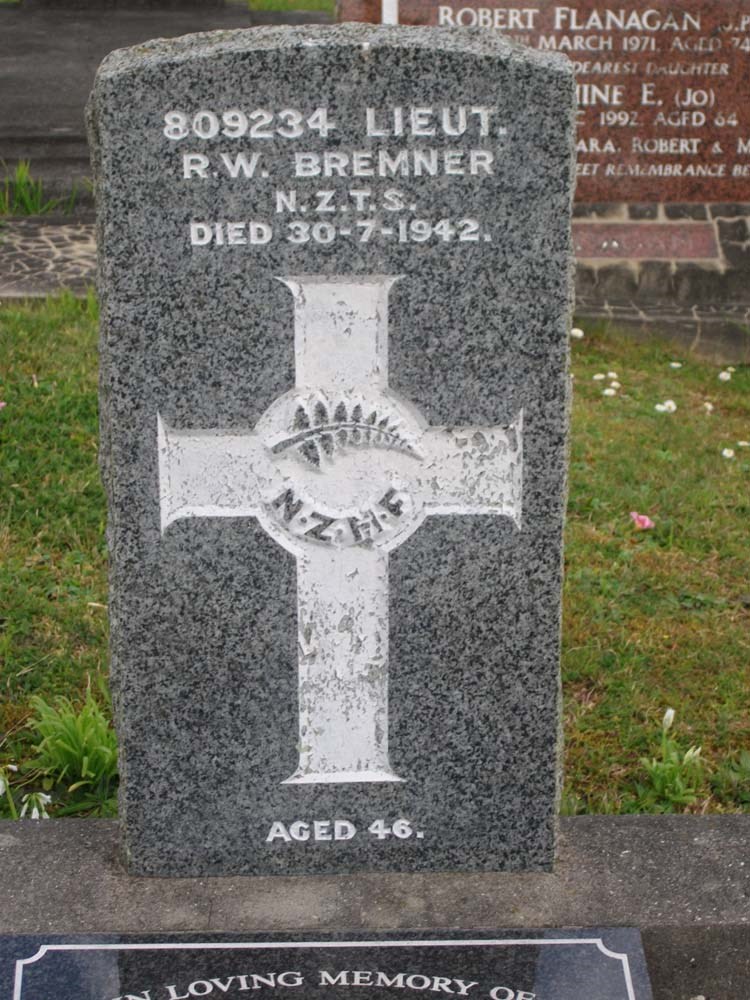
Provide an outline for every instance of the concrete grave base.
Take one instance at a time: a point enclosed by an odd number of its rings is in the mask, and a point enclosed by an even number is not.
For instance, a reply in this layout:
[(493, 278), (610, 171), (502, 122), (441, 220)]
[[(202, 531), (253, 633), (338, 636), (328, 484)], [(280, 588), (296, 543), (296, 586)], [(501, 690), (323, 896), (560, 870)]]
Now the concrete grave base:
[(562, 819), (558, 866), (553, 874), (388, 874), (292, 877), (149, 878), (128, 876), (118, 861), (117, 822), (105, 820), (0, 821), (0, 869), (3, 873), (0, 933), (35, 934), (226, 932), (318, 931), (347, 930), (367, 931), (614, 926), (633, 926), (641, 929), (655, 1000), (747, 1000), (750, 977), (750, 816), (588, 816)]

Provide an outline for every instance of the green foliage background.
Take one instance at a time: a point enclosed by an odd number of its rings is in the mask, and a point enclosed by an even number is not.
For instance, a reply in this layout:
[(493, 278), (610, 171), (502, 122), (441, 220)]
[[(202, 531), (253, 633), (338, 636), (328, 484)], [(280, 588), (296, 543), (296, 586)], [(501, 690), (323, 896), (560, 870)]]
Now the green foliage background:
[[(640, 344), (589, 323), (585, 340), (572, 342), (574, 389), (563, 641), (566, 753), (565, 811), (612, 812), (647, 810), (731, 811), (750, 810), (750, 566), (750, 451), (736, 444), (750, 438), (750, 368), (738, 369), (727, 383), (717, 380), (717, 368), (685, 359), (682, 369), (669, 368), (674, 355), (662, 343)], [(81, 709), (88, 689), (96, 693), (107, 672), (105, 510), (97, 466), (96, 302), (64, 296), (42, 302), (5, 306), (0, 313), (0, 453), (0, 767), (33, 761), (40, 734), (29, 729), (35, 694), (50, 702), (63, 695)], [(701, 746), (700, 770), (691, 802), (680, 801), (681, 761), (690, 746)], [(670, 758), (662, 758), (661, 720), (667, 705), (676, 709)], [(657, 526), (651, 531), (636, 532), (628, 514), (633, 510), (651, 515)], [(622, 386), (611, 399), (601, 394), (610, 381), (591, 378), (612, 371)], [(657, 413), (653, 406), (671, 397), (678, 406), (674, 414)], [(654, 797), (655, 784), (666, 781), (671, 791)], [(644, 762), (654, 758), (665, 766), (650, 773)], [(721, 457), (726, 447), (735, 449), (734, 460)], [(67, 804), (58, 788), (57, 809)]]

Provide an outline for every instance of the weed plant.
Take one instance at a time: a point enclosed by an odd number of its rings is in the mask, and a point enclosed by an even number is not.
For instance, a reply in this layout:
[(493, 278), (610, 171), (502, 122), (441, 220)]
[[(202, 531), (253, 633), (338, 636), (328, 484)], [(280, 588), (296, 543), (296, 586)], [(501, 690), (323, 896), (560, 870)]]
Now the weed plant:
[(715, 800), (723, 806), (730, 808), (737, 806), (746, 811), (750, 811), (750, 751), (743, 750), (721, 762), (711, 778), (711, 788)]
[(69, 214), (73, 209), (76, 197), (75, 190), (67, 199), (53, 198), (45, 198), (42, 182), (32, 177), (29, 161), (20, 161), (11, 175), (6, 175), (0, 190), (0, 216), (33, 216), (59, 211)]
[(115, 795), (118, 778), (116, 738), (108, 717), (89, 689), (82, 707), (78, 710), (69, 699), (60, 696), (52, 707), (39, 696), (32, 697), (31, 704), (35, 713), (28, 726), (40, 741), (35, 747), (35, 755), (26, 765), (29, 770), (34, 771), (54, 787), (62, 786), (65, 802), (57, 811), (57, 815), (69, 815), (79, 813), (102, 816), (113, 815), (116, 810)]
[(647, 780), (635, 782), (634, 812), (675, 812), (697, 803), (699, 791), (705, 780), (705, 767), (701, 755), (701, 748), (692, 746), (683, 752), (669, 733), (674, 721), (674, 710), (668, 708), (663, 718), (660, 748), (658, 756), (642, 758), (640, 762)]
[(8, 764), (0, 770), (0, 815), (21, 819), (28, 814), (33, 818), (47, 817), (49, 806), (57, 816), (71, 815), (112, 816), (116, 814), (116, 793), (118, 782), (117, 743), (110, 720), (111, 710), (106, 691), (100, 683), (101, 704), (88, 689), (83, 705), (78, 707), (66, 697), (58, 697), (52, 706), (39, 696), (32, 696), (30, 703), (34, 713), (26, 725), (33, 743), (33, 756), (20, 765)]

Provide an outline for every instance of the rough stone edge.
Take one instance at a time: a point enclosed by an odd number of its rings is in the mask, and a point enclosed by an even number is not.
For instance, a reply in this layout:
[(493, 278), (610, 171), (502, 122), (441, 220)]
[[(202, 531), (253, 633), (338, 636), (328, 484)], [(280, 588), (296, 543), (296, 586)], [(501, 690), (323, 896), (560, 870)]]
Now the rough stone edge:
[(334, 25), (284, 26), (263, 26), (189, 34), (172, 39), (158, 38), (145, 43), (113, 51), (101, 62), (94, 85), (94, 92), (102, 81), (167, 63), (177, 64), (197, 59), (210, 59), (233, 53), (276, 50), (290, 50), (317, 47), (358, 47), (366, 45), (372, 48), (391, 47), (407, 49), (422, 49), (461, 53), (478, 57), (504, 58), (545, 67), (563, 77), (573, 78), (572, 64), (563, 54), (536, 50), (515, 42), (504, 36), (490, 34), (482, 29), (457, 29), (427, 26), (384, 26), (357, 22)]

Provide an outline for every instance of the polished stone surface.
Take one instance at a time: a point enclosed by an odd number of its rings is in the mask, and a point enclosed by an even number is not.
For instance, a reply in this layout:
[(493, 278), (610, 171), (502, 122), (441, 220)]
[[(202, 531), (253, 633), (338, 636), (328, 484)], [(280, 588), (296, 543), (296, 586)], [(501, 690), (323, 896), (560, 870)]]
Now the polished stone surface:
[(409, 997), (434, 994), (506, 1000), (597, 1000), (652, 1000), (638, 930), (623, 928), (590, 928), (572, 930), (528, 931), (521, 935), (502, 931), (367, 938), (340, 933), (329, 939), (310, 939), (300, 935), (249, 939), (236, 937), (45, 937), (0, 937), (0, 981), (13, 983), (13, 992), (0, 985), (0, 1000), (106, 1000), (113, 997), (143, 1000), (182, 1000), (202, 996), (238, 996), (249, 992), (260, 998), (303, 994), (342, 1000), (350, 996)]
[[(570, 228), (573, 80), (566, 62), (481, 33), (360, 27), (268, 29), (158, 41), (114, 54), (101, 68), (90, 107), (99, 207), (102, 388), (102, 460), (110, 507), (112, 680), (121, 751), (123, 843), (132, 873), (170, 875), (548, 869), (553, 862), (558, 783), (560, 582), (568, 395), (567, 338), (571, 300)], [(298, 394), (293, 435), (316, 447), (279, 453), (286, 393)], [(322, 677), (320, 701), (309, 681), (319, 662), (348, 648), (350, 659)], [(339, 542), (300, 527), (303, 516), (346, 536), (327, 573), (320, 568)], [(388, 451), (380, 406), (399, 412), (401, 445)], [(415, 528), (424, 513), (432, 513), (413, 534), (378, 535), (387, 519)], [(428, 473), (436, 439), (453, 451)], [(341, 760), (324, 760), (335, 727)], [(347, 461), (360, 470), (350, 480), (334, 478)], [(377, 291), (377, 307), (362, 307), (364, 288)], [(328, 324), (315, 318), (321, 294), (328, 304)], [(367, 513), (347, 497), (373, 495)], [(353, 437), (340, 448), (339, 414)], [(290, 492), (265, 493), (288, 474)], [(335, 618), (328, 596), (335, 590), (344, 610)], [(314, 717), (325, 695), (337, 709)], [(365, 381), (349, 386), (350, 368)]]
[[(396, 15), (402, 25), (437, 25), (497, 32), (536, 49), (559, 52), (570, 58), (576, 74), (579, 111), (576, 201), (682, 202), (750, 201), (750, 0), (690, 0), (674, 9), (640, 1), (623, 8), (604, 9), (596, 0), (579, 0), (569, 5), (554, 4), (520, 7), (512, 0), (452, 0), (446, 3), (416, 0), (341, 0), (337, 10), (341, 21), (380, 21), (384, 14)], [(629, 259), (627, 249), (620, 256)]]

